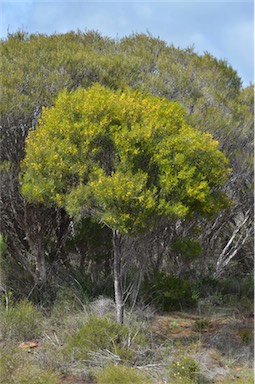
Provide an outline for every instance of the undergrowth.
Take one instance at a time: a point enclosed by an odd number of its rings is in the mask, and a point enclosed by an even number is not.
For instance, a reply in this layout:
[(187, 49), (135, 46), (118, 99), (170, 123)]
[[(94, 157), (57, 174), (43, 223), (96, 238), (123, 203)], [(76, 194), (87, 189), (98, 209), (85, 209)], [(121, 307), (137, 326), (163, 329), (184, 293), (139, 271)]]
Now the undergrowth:
[(136, 368), (120, 365), (109, 364), (96, 375), (96, 383), (99, 384), (152, 384), (152, 379), (148, 377), (145, 373), (139, 372)]
[(58, 373), (46, 368), (41, 366), (40, 361), (35, 361), (30, 358), (29, 354), (25, 351), (20, 349), (16, 346), (7, 344), (1, 348), (0, 361), (0, 383), (5, 384), (61, 384)]
[(4, 340), (21, 340), (23, 341), (35, 339), (41, 336), (43, 328), (42, 325), (43, 321), (43, 317), (41, 312), (30, 302), (25, 300), (23, 300), (15, 304), (11, 304), (8, 309), (1, 306), (1, 338)]
[(130, 360), (134, 357), (136, 347), (143, 346), (146, 344), (147, 340), (145, 333), (140, 329), (133, 326), (128, 326), (124, 324), (119, 324), (107, 317), (103, 317), (99, 318), (92, 315), (87, 322), (83, 326), (75, 335), (71, 336), (65, 349), (66, 354), (72, 354), (73, 358), (77, 360), (90, 359), (90, 353), (100, 350), (107, 350), (120, 357), (121, 360)]
[[(252, 383), (253, 377), (252, 365), (253, 357), (253, 331), (250, 318), (237, 317), (237, 312), (222, 316), (216, 314), (203, 317), (196, 313), (177, 312), (160, 315), (154, 312), (152, 316), (141, 316), (141, 308), (126, 314), (127, 324), (119, 324), (114, 321), (113, 304), (110, 300), (101, 297), (91, 303), (83, 301), (82, 305), (75, 303), (68, 297), (66, 305), (63, 295), (50, 312), (43, 312), (29, 301), (22, 301), (15, 304), (11, 303), (8, 308), (2, 306), (1, 310), (0, 373), (0, 384), (63, 384), (63, 374), (69, 383), (71, 379), (80, 383), (103, 384), (141, 383), (164, 384), (180, 383), (187, 384), (215, 384), (235, 382), (244, 383)], [(32, 349), (20, 349), (21, 343), (37, 339), (38, 346)]]

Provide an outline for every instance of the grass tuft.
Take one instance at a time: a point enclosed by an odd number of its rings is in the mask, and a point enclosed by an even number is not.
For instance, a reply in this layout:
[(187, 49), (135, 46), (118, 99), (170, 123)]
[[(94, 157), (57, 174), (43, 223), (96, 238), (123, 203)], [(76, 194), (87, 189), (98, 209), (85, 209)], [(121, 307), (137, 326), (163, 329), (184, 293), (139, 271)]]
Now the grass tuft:
[(71, 336), (66, 347), (66, 353), (68, 354), (72, 353), (75, 360), (86, 360), (90, 358), (90, 353), (100, 350), (107, 350), (120, 357), (124, 361), (132, 359), (134, 355), (134, 349), (141, 345), (145, 345), (147, 340), (145, 334), (130, 326), (123, 324), (119, 324), (107, 317), (98, 318), (93, 315), (82, 328), (75, 335)]
[(96, 383), (99, 384), (149, 384), (153, 381), (144, 373), (139, 371), (135, 368), (127, 367), (127, 366), (111, 364), (101, 370), (99, 374), (97, 374), (97, 379)]
[(42, 326), (43, 318), (41, 313), (32, 303), (25, 300), (22, 300), (15, 305), (11, 305), (6, 312), (2, 307), (1, 314), (1, 336), (2, 340), (15, 340), (26, 341), (30, 340), (35, 339), (41, 336), (43, 328)]

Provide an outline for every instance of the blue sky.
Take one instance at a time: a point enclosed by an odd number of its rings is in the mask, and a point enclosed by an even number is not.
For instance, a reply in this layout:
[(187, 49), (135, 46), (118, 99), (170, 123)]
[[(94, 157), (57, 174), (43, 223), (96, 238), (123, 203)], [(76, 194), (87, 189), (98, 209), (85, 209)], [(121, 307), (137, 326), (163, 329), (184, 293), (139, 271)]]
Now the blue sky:
[(252, 0), (234, 1), (228, 0), (224, 1), (216, 0), (212, 1), (202, 0), (198, 1), (186, 0), (173, 1), (167, 0), (159, 2), (142, 0), (138, 2), (133, 0), (127, 2), (123, 1), (80, 1), (68, 0), (64, 1), (58, 0), (52, 1), (44, 0), (10, 1), (1, 1), (1, 38), (5, 38), (8, 30), (11, 34), (20, 29), (30, 32), (36, 32), (50, 34), (55, 32), (62, 33), (72, 30), (97, 30), (105, 36), (122, 38), (133, 33), (150, 32), (154, 37), (159, 37), (168, 43), (183, 48), (194, 45), (195, 51), (201, 54), (207, 50), (216, 57), (227, 60), (242, 78), (244, 87), (254, 80), (253, 64), (254, 40), (254, 8)]

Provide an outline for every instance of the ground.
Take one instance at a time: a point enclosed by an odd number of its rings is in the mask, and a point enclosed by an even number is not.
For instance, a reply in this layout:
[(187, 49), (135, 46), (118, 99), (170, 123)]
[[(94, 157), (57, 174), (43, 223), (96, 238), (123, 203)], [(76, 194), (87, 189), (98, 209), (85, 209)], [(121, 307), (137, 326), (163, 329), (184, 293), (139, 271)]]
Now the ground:
[[(22, 359), (29, 356), (29, 363), (33, 370), (38, 365), (54, 371), (57, 376), (58, 383), (65, 384), (95, 384), (96, 380), (93, 374), (109, 362), (131, 366), (136, 370), (146, 373), (151, 377), (153, 384), (186, 383), (186, 381), (175, 380), (168, 375), (173, 366), (185, 365), (184, 358), (191, 359), (199, 368), (199, 375), (187, 383), (200, 384), (254, 383), (253, 376), (254, 345), (253, 341), (254, 329), (254, 322), (253, 313), (248, 311), (241, 313), (232, 308), (216, 307), (212, 306), (203, 310), (197, 310), (166, 313), (151, 313), (148, 317), (140, 318), (142, 311), (132, 314), (132, 322), (141, 323), (149, 338), (146, 344), (137, 348), (131, 358), (125, 362), (117, 355), (103, 349), (92, 353), (89, 360), (75, 360), (68, 354), (63, 353), (68, 335), (75, 334), (86, 321), (86, 317), (91, 315), (87, 312), (81, 311), (75, 312), (69, 311), (65, 313), (61, 311), (45, 319), (43, 335), (36, 340), (27, 340), (15, 343), (11, 341), (12, 347), (18, 349)], [(1, 346), (5, 352), (8, 345), (5, 341)], [(114, 313), (113, 305), (108, 302), (106, 311), (112, 307)], [(102, 307), (96, 316), (102, 316)], [(98, 311), (98, 305), (93, 305), (94, 310)], [(189, 371), (190, 365), (184, 368)], [(15, 379), (9, 383), (16, 383)], [(21, 360), (17, 363), (21, 366)]]

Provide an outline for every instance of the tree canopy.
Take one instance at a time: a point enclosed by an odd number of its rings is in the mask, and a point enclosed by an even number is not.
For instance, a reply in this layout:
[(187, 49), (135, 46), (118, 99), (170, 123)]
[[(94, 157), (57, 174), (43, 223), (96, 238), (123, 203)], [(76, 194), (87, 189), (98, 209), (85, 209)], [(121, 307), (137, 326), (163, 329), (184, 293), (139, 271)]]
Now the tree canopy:
[(86, 90), (81, 88), (71, 92), (64, 91), (57, 97), (54, 107), (44, 109), (37, 130), (31, 130), (27, 140), (26, 156), (22, 164), (22, 192), (30, 200), (55, 203), (66, 208), (69, 214), (75, 216), (82, 212), (95, 218), (111, 228), (117, 229), (124, 233), (136, 232), (150, 227), (156, 218), (163, 216), (178, 218), (183, 217), (195, 211), (209, 214), (222, 207), (223, 199), (216, 188), (224, 183), (228, 171), (227, 160), (210, 134), (201, 132), (192, 128), (186, 124), (183, 110), (179, 105), (168, 100), (128, 89), (121, 92), (115, 92), (97, 84)]

